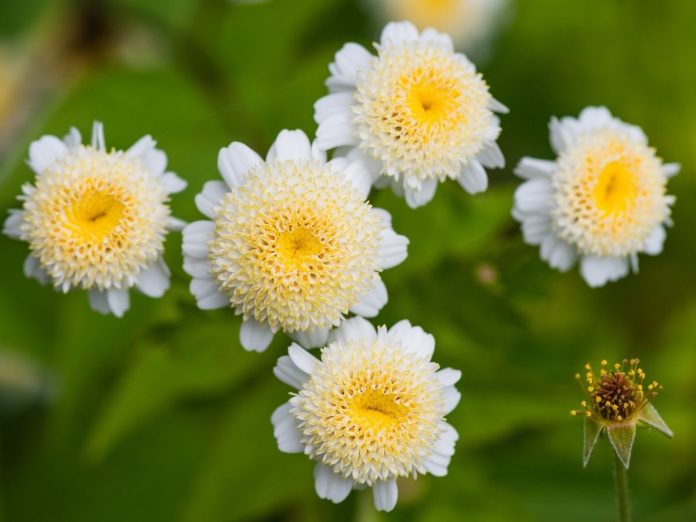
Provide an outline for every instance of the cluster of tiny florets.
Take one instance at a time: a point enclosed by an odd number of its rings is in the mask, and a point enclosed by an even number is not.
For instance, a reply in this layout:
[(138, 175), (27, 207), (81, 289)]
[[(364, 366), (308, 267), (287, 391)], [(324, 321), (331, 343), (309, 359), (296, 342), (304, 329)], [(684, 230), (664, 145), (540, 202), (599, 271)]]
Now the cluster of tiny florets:
[(638, 365), (640, 361), (636, 359), (624, 359), (621, 363), (616, 363), (610, 368), (606, 359), (601, 361), (599, 373), (595, 373), (591, 365), (587, 363), (584, 369), (584, 376), (578, 372), (575, 376), (588, 398), (581, 403), (582, 410), (571, 410), (572, 415), (583, 415), (601, 420), (613, 422), (629, 421), (643, 408), (650, 398), (656, 397), (662, 386), (656, 381), (645, 384), (646, 374)]

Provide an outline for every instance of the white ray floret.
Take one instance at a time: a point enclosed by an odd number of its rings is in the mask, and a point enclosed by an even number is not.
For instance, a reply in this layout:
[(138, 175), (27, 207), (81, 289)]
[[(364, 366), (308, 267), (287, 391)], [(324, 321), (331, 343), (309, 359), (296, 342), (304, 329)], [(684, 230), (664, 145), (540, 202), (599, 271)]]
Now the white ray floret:
[(29, 243), (30, 253), (24, 265), (25, 274), (44, 283), (50, 283), (63, 292), (76, 288), (88, 290), (90, 306), (100, 313), (122, 316), (129, 307), (129, 289), (134, 287), (150, 297), (161, 297), (169, 287), (170, 273), (162, 258), (167, 230), (182, 228), (183, 222), (171, 217), (168, 203), (170, 194), (182, 191), (187, 183), (166, 169), (167, 158), (150, 136), (145, 136), (126, 151), (106, 150), (102, 123), (95, 122), (91, 145), (82, 145), (80, 133), (74, 127), (63, 140), (53, 136), (44, 136), (30, 145), (28, 163), (37, 175), (34, 184), (24, 184), (20, 198), (23, 204), (21, 209), (12, 210), (4, 225), (4, 234)]
[(674, 197), (666, 194), (668, 178), (678, 173), (680, 165), (663, 163), (648, 144), (647, 138), (639, 127), (627, 124), (616, 118), (604, 107), (588, 107), (576, 118), (552, 119), (550, 124), (551, 144), (558, 156), (555, 161), (522, 158), (515, 172), (526, 181), (516, 190), (513, 216), (521, 222), (524, 238), (529, 244), (540, 245), (541, 257), (554, 268), (564, 271), (570, 269), (578, 260), (582, 276), (591, 287), (598, 287), (638, 270), (638, 254), (658, 255), (662, 250)]
[(447, 179), (456, 179), (467, 192), (473, 194), (487, 190), (488, 180), (485, 168), (504, 167), (504, 158), (496, 142), (501, 130), (495, 111), (506, 112), (506, 108), (491, 96), (487, 85), (472, 63), (463, 54), (455, 53), (450, 37), (431, 28), (420, 33), (411, 22), (389, 23), (384, 29), (375, 56), (358, 44), (348, 42), (336, 55), (335, 60), (329, 67), (331, 74), (326, 83), (331, 93), (315, 103), (315, 119), (318, 123), (317, 144), (323, 151), (336, 148), (348, 158), (361, 160), (372, 175), (375, 185), (379, 187), (390, 185), (396, 193), (405, 197), (408, 205), (415, 208), (424, 205), (432, 199), (438, 183)]
[(353, 488), (372, 487), (376, 509), (389, 512), (397, 504), (397, 477), (415, 477), (420, 474), (445, 475), (458, 438), (457, 432), (444, 418), (458, 403), (460, 395), (454, 386), (462, 372), (448, 368), (442, 369), (431, 360), (434, 349), (434, 337), (404, 320), (389, 329), (381, 327), (377, 330), (364, 318), (356, 317), (344, 321), (331, 335), (318, 359), (296, 344), (289, 347), (287, 356), (280, 357), (273, 372), (280, 380), (298, 390), (288, 402), (276, 409), (271, 418), (279, 450), (290, 453), (304, 453), (315, 461), (315, 488), (318, 496), (336, 503), (343, 501)]
[(197, 206), (210, 220), (193, 222), (183, 232), (184, 269), (193, 277), (190, 288), (201, 309), (230, 307), (244, 317), (239, 339), (246, 350), (264, 351), (271, 342), (274, 332), (283, 330), (307, 348), (325, 344), (330, 328), (339, 324), (343, 316), (349, 312), (368, 317), (375, 316), (387, 300), (387, 292), (378, 272), (402, 262), (406, 258), (408, 239), (393, 232), (389, 213), (371, 206), (365, 199), (370, 188), (369, 175), (360, 163), (338, 158), (328, 162), (302, 131), (281, 131), (264, 160), (248, 147), (236, 142), (220, 151), (218, 165), (223, 181), (208, 181), (196, 199)]

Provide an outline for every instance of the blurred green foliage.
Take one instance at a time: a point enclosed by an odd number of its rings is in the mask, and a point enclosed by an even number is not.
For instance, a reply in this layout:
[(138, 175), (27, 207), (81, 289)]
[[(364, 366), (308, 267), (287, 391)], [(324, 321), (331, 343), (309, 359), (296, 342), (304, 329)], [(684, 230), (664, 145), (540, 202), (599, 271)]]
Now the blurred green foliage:
[[(610, 451), (603, 443), (586, 471), (581, 468), (581, 424), (567, 414), (582, 399), (572, 376), (586, 360), (639, 356), (647, 372), (666, 387), (655, 403), (677, 435), (672, 442), (647, 431), (639, 433), (630, 474), (637, 520), (667, 522), (696, 521), (696, 272), (694, 266), (696, 87), (696, 3), (686, 0), (518, 0), (482, 68), (495, 96), (513, 109), (503, 120), (502, 145), (509, 167), (493, 174), (491, 190), (472, 198), (453, 183), (443, 185), (431, 205), (414, 211), (387, 192), (373, 193), (373, 202), (392, 211), (396, 230), (412, 238), (407, 262), (384, 274), (391, 300), (378, 319), (380, 324), (407, 318), (436, 335), (436, 362), (463, 369), (462, 401), (449, 419), (462, 435), (448, 476), (403, 484), (393, 520), (504, 522), (613, 520)], [(0, 409), (0, 519), (16, 522), (306, 520), (352, 520), (361, 514), (359, 493), (338, 507), (315, 498), (310, 461), (276, 451), (269, 415), (290, 391), (275, 380), (270, 370), (289, 342), (280, 334), (265, 355), (244, 352), (237, 342), (239, 320), (229, 311), (197, 311), (181, 266), (180, 238), (172, 233), (167, 241), (167, 261), (173, 269), (173, 289), (160, 301), (138, 296), (122, 321), (90, 312), (84, 293), (61, 295), (21, 276), (27, 245), (0, 236), (0, 350), (25, 355), (51, 384), (30, 407)], [(8, 45), (38, 45), (88, 8), (107, 31), (99, 49), (68, 76), (58, 78), (47, 100), (39, 104), (0, 173), (0, 210), (16, 207), (20, 186), (33, 176), (23, 161), (28, 143), (43, 133), (64, 134), (72, 124), (87, 132), (94, 118), (105, 122), (108, 144), (121, 149), (150, 132), (169, 155), (170, 167), (189, 182), (188, 190), (173, 199), (174, 214), (190, 221), (198, 218), (192, 198), (206, 180), (216, 178), (216, 150), (235, 139), (264, 152), (281, 128), (301, 128), (313, 135), (312, 103), (323, 94), (328, 62), (344, 41), (371, 43), (380, 29), (360, 4), (346, 0), (282, 0), (245, 4), (211, 0), (111, 0), (100, 2), (32, 1), (3, 2), (0, 35)], [(525, 245), (509, 214), (516, 181), (511, 169), (521, 155), (551, 157), (546, 127), (550, 115), (574, 115), (589, 104), (605, 104), (620, 118), (642, 126), (663, 158), (683, 163), (682, 173), (669, 184), (678, 201), (664, 254), (642, 260), (641, 273), (598, 290), (588, 289), (576, 273), (558, 274), (539, 259), (537, 249)], [(88, 37), (80, 45), (92, 51)]]

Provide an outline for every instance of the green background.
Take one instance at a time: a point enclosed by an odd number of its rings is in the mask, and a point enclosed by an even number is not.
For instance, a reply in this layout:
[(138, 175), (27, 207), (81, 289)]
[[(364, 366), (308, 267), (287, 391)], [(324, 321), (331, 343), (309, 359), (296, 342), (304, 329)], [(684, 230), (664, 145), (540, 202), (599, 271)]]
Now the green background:
[[(266, 354), (246, 353), (238, 344), (239, 320), (228, 310), (200, 312), (187, 289), (178, 234), (168, 236), (166, 257), (173, 272), (173, 288), (159, 301), (133, 294), (131, 310), (120, 320), (90, 312), (85, 293), (59, 294), (21, 275), (27, 245), (0, 236), (0, 362), (6, 382), (0, 385), (0, 519), (15, 522), (143, 521), (328, 520), (611, 521), (614, 517), (610, 452), (604, 440), (585, 471), (581, 466), (581, 422), (568, 413), (583, 398), (572, 376), (586, 361), (639, 356), (648, 375), (665, 385), (655, 404), (677, 436), (670, 441), (655, 432), (639, 431), (630, 473), (636, 521), (683, 522), (696, 520), (696, 273), (694, 261), (696, 134), (696, 3), (688, 0), (518, 0), (480, 66), (495, 96), (510, 107), (500, 141), (509, 166), (491, 174), (491, 189), (472, 198), (451, 181), (440, 187), (433, 203), (415, 211), (387, 192), (372, 193), (371, 201), (393, 212), (395, 229), (411, 239), (409, 259), (384, 275), (391, 299), (376, 322), (389, 324), (406, 317), (437, 337), (436, 362), (463, 370), (461, 403), (449, 418), (461, 436), (448, 476), (403, 483), (395, 512), (374, 518), (358, 493), (339, 506), (315, 498), (311, 464), (304, 456), (279, 453), (272, 434), (270, 412), (288, 398), (289, 388), (275, 380), (270, 370), (289, 342), (279, 334)], [(217, 178), (216, 151), (235, 139), (264, 153), (281, 128), (300, 128), (313, 135), (312, 103), (324, 93), (328, 62), (344, 41), (373, 42), (381, 27), (363, 5), (346, 0), (274, 0), (260, 4), (236, 4), (218, 0), (116, 0), (78, 3), (31, 0), (2, 3), (0, 36), (10, 52), (50, 57), (24, 80), (48, 83), (9, 153), (0, 159), (0, 211), (19, 206), (14, 198), (32, 175), (24, 161), (29, 142), (44, 133), (64, 134), (72, 124), (87, 134), (94, 118), (105, 122), (107, 144), (121, 149), (150, 132), (169, 156), (170, 168), (189, 181), (189, 189), (173, 198), (174, 215), (190, 221), (200, 218), (192, 199), (206, 180)], [(525, 245), (509, 211), (517, 181), (511, 170), (522, 155), (551, 157), (546, 126), (550, 115), (574, 115), (590, 104), (605, 104), (622, 120), (641, 125), (663, 158), (683, 163), (683, 172), (669, 183), (677, 202), (663, 255), (641, 258), (641, 272), (598, 290), (589, 289), (575, 270), (562, 275), (541, 262), (537, 248)], [(6, 354), (21, 354), (32, 364), (29, 373), (7, 368)], [(35, 372), (43, 386), (30, 386)]]

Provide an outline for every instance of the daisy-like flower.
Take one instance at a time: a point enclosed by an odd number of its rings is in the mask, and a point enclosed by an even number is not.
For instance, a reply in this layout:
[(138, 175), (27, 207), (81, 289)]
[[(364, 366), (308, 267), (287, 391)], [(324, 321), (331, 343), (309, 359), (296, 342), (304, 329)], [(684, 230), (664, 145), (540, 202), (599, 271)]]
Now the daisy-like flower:
[(484, 167), (503, 167), (504, 159), (496, 141), (501, 131), (498, 118), (493, 111), (506, 112), (506, 108), (491, 96), (487, 85), (472, 63), (463, 54), (455, 53), (450, 37), (433, 29), (427, 29), (420, 34), (411, 22), (389, 23), (383, 30), (379, 44), (375, 45), (378, 55), (374, 56), (357, 43), (347, 43), (336, 55), (335, 60), (329, 67), (331, 74), (326, 83), (331, 93), (315, 103), (315, 119), (318, 123), (317, 144), (324, 150), (337, 148), (349, 158), (361, 158), (371, 173), (378, 188), (390, 184), (396, 193), (404, 196), (409, 206), (413, 208), (424, 205), (432, 199), (438, 183), (448, 178), (455, 179), (471, 194), (485, 191), (489, 182)]
[(184, 223), (170, 216), (168, 202), (170, 194), (180, 192), (187, 183), (166, 169), (167, 158), (150, 136), (143, 137), (126, 151), (106, 150), (102, 123), (95, 122), (90, 145), (82, 145), (80, 133), (73, 127), (64, 140), (47, 135), (32, 143), (29, 150), (29, 165), (36, 174), (36, 183), (23, 185), (22, 209), (12, 211), (4, 226), (4, 234), (29, 243), (30, 254), (24, 265), (25, 275), (66, 292), (74, 288), (87, 289), (91, 307), (99, 313), (121, 316), (130, 306), (129, 289), (135, 287), (149, 297), (161, 297), (169, 286), (170, 273), (162, 258), (166, 233), (171, 229), (181, 229)]
[(280, 358), (273, 372), (280, 380), (298, 390), (289, 401), (275, 410), (271, 418), (279, 449), (288, 453), (304, 453), (317, 463), (314, 472), (316, 491), (319, 497), (337, 503), (343, 501), (353, 489), (372, 487), (376, 509), (386, 511), (393, 509), (397, 500), (397, 478), (429, 473), (438, 476), (445, 476), (459, 434), (444, 418), (458, 403), (460, 395), (453, 385), (460, 379), (461, 372), (449, 368), (441, 369), (431, 360), (435, 344), (433, 336), (403, 320), (389, 329), (381, 327), (376, 331), (367, 320), (357, 317), (345, 321), (331, 333), (328, 346), (322, 348), (319, 360), (296, 344), (289, 346), (288, 355)]
[(484, 44), (493, 31), (497, 21), (504, 9), (509, 4), (508, 0), (370, 0), (370, 3), (381, 9), (386, 19), (395, 20), (410, 20), (419, 28), (432, 27), (451, 35), (458, 49), (470, 50)]
[(639, 127), (629, 125), (613, 117), (605, 107), (588, 107), (582, 111), (578, 119), (567, 117), (560, 120), (553, 118), (550, 123), (551, 143), (558, 157), (554, 162), (524, 157), (516, 167), (516, 174), (527, 180), (516, 190), (513, 216), (522, 223), (522, 232), (527, 243), (541, 246), (541, 257), (558, 270), (567, 271), (579, 260), (581, 274), (590, 287), (598, 287), (627, 275), (631, 267), (637, 273), (639, 253), (654, 255), (661, 253), (666, 235), (665, 226), (671, 224), (670, 207), (676, 199), (666, 193), (667, 179), (679, 172), (679, 164), (664, 164), (648, 144), (647, 138)]
[(649, 400), (657, 396), (661, 387), (657, 381), (648, 382), (644, 371), (640, 368), (638, 359), (630, 359), (609, 367), (607, 360), (601, 361), (599, 374), (595, 373), (591, 365), (586, 363), (583, 376), (579, 372), (575, 376), (587, 397), (581, 404), (582, 410), (571, 410), (572, 416), (581, 415), (585, 417), (583, 464), (587, 465), (600, 435), (606, 432), (615, 452), (625, 467), (629, 467), (631, 454), (638, 425), (654, 429), (671, 438), (673, 434)]
[(184, 268), (193, 278), (190, 287), (201, 309), (231, 307), (244, 317), (239, 339), (246, 350), (264, 351), (271, 342), (274, 332), (282, 330), (306, 347), (323, 346), (331, 326), (337, 326), (348, 311), (367, 317), (375, 316), (387, 300), (387, 293), (378, 271), (400, 264), (406, 258), (408, 239), (393, 232), (388, 212), (370, 206), (365, 199), (370, 188), (370, 178), (361, 163), (339, 158), (327, 162), (325, 155), (299, 130), (281, 132), (264, 160), (248, 147), (236, 142), (219, 151), (218, 166), (224, 181), (208, 181), (196, 199), (198, 209), (211, 220), (188, 224), (183, 233)]

